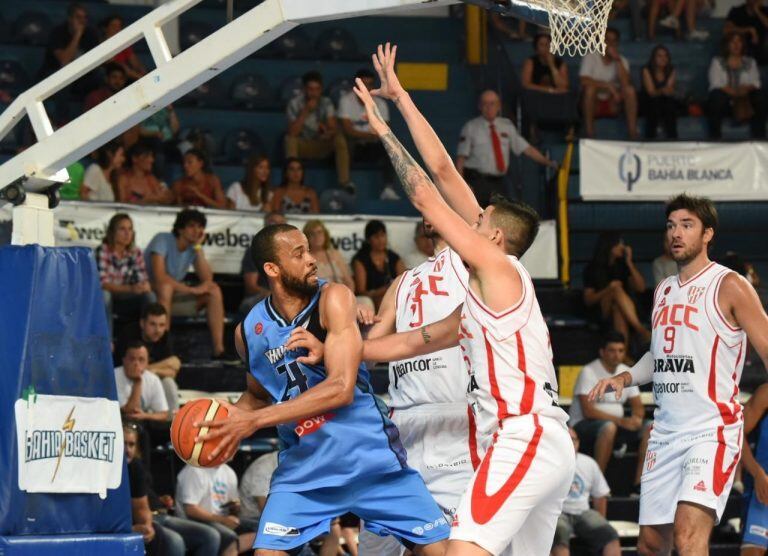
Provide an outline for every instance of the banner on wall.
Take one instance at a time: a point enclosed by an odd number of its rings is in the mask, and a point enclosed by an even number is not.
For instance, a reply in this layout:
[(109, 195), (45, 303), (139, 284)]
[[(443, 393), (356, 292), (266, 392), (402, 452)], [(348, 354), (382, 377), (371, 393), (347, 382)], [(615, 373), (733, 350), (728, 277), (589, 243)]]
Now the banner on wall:
[(580, 191), (583, 198), (590, 201), (612, 200), (629, 201), (663, 201), (677, 194), (685, 192), (721, 201), (754, 200), (768, 200), (768, 143), (751, 142), (735, 143), (669, 142), (643, 143), (591, 140), (580, 140)]
[[(104, 238), (109, 220), (117, 212), (127, 212), (133, 220), (137, 246), (144, 249), (156, 233), (171, 231), (178, 208), (162, 207), (140, 207), (131, 205), (69, 201), (61, 203), (55, 210), (56, 242), (58, 246), (84, 246), (96, 248)], [(202, 209), (208, 219), (203, 247), (207, 258), (215, 273), (239, 274), (245, 249), (250, 245), (252, 236), (260, 230), (263, 224), (263, 214), (241, 211)], [(389, 247), (407, 261), (417, 251), (413, 239), (415, 226), (419, 219), (412, 217), (349, 215), (319, 215), (331, 234), (332, 243), (349, 262), (363, 244), (365, 223), (374, 218), (383, 221), (387, 227)], [(556, 222), (542, 221), (537, 239), (522, 260), (533, 279), (558, 279), (558, 271)], [(287, 222), (301, 228), (307, 220), (317, 216), (290, 215)], [(0, 207), (0, 220), (11, 219), (11, 206)]]

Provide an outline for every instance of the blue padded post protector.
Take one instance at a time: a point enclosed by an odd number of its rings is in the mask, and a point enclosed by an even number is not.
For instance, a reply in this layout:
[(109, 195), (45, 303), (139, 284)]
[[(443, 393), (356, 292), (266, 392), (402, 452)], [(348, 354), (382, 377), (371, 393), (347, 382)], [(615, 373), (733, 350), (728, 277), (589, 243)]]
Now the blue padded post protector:
[[(99, 277), (91, 251), (86, 248), (46, 248), (30, 245), (0, 247), (0, 477), (0, 536), (60, 535), (131, 532), (130, 498), (126, 468), (120, 488), (107, 491), (107, 499), (101, 500), (97, 494), (44, 494), (23, 492), (18, 487), (18, 459), (14, 404), (31, 386), (37, 394), (101, 397), (116, 400), (116, 391), (105, 312)], [(121, 543), (135, 544), (136, 535), (119, 535)], [(21, 539), (0, 539), (0, 554), (21, 552), (3, 550), (3, 544)], [(118, 551), (105, 550), (102, 554), (124, 554)]]

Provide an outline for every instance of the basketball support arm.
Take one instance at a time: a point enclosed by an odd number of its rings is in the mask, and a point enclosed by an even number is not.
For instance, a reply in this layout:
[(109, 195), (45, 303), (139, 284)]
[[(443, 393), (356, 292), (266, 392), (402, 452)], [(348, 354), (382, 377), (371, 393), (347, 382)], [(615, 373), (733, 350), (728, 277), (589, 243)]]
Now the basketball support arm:
[[(171, 55), (162, 26), (197, 5), (202, 0), (174, 0), (159, 7), (18, 96), (0, 116), (0, 141), (27, 115), (37, 142), (0, 166), (0, 201), (13, 203), (13, 244), (54, 245), (52, 209), (58, 204), (57, 188), (68, 179), (66, 167), (132, 127), (301, 23), (306, 23), (387, 12), (396, 9), (454, 4), (459, 0), (266, 0), (176, 56)], [(103, 102), (58, 129), (53, 129), (43, 101), (112, 58), (116, 54), (140, 40), (146, 40), (156, 68)]]

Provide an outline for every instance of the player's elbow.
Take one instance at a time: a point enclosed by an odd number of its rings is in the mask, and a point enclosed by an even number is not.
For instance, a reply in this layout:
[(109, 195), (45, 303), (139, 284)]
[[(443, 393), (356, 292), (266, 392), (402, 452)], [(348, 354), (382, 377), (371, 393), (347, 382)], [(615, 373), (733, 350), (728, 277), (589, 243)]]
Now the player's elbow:
[(332, 380), (333, 396), (334, 403), (339, 407), (350, 405), (354, 399), (354, 393), (355, 383), (351, 380), (343, 377), (339, 377)]

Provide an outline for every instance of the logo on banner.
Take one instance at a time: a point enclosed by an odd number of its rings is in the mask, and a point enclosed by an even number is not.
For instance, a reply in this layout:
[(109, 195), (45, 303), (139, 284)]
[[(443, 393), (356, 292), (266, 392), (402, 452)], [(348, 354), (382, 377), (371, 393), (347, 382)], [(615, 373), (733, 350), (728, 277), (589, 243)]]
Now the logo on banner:
[(621, 180), (626, 186), (628, 192), (631, 192), (634, 185), (640, 179), (642, 166), (640, 157), (630, 148), (628, 147), (619, 159), (619, 176)]

